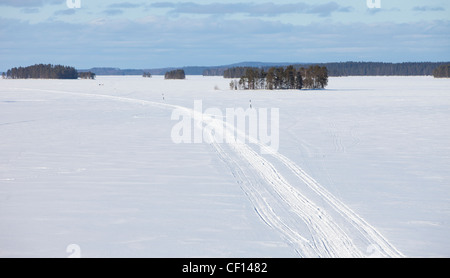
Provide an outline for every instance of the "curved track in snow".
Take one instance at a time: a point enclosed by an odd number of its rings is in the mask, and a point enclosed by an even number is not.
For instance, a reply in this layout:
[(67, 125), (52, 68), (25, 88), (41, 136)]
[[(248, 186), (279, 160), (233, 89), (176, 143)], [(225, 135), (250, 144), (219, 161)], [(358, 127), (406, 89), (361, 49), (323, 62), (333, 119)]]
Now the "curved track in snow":
[[(124, 97), (50, 90), (29, 89), (29, 90), (111, 100), (136, 104), (147, 105), (164, 109), (180, 109), (197, 120), (196, 124), (201, 128), (205, 125), (212, 128), (208, 134), (211, 144), (221, 158), (228, 166), (243, 190), (250, 200), (255, 210), (265, 223), (280, 233), (301, 257), (365, 257), (369, 256), (386, 257), (404, 257), (399, 251), (373, 227), (343, 203), (334, 196), (296, 164), (278, 152), (268, 152), (271, 161), (255, 151), (250, 144), (240, 143), (233, 140), (236, 132), (240, 133), (222, 119), (218, 119), (213, 116), (197, 112), (192, 109), (181, 106)], [(218, 143), (212, 131), (223, 131), (222, 138), (227, 138), (227, 144)], [(288, 171), (290, 176), (295, 177), (288, 180), (279, 172), (281, 168)], [(267, 148), (252, 137), (252, 145), (259, 148)], [(308, 191), (303, 193), (302, 188)]]

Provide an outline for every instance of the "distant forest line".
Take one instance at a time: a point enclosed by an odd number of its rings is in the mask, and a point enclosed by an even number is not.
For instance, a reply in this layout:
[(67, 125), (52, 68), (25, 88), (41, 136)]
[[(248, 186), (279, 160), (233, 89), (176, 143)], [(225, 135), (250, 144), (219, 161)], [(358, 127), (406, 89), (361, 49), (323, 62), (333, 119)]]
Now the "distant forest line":
[[(98, 67), (89, 69), (80, 69), (76, 70), (72, 67), (50, 66), (58, 68), (49, 70), (44, 70), (41, 78), (76, 78), (75, 71), (80, 73), (87, 72), (90, 74), (81, 74), (77, 77), (84, 78), (95, 78), (95, 75), (145, 75), (149, 76), (154, 75), (164, 75), (168, 72), (179, 69), (183, 69), (186, 75), (220, 76), (224, 76), (225, 72), (233, 68), (255, 68), (262, 69), (266, 71), (272, 67), (287, 67), (293, 63), (271, 63), (249, 62), (243, 62), (231, 65), (203, 67), (199, 66), (172, 68), (146, 69), (131, 69), (109, 68)], [(450, 64), (450, 62), (416, 62), (394, 63), (370, 62), (338, 62), (334, 63), (322, 63), (314, 64), (310, 63), (300, 64), (294, 64), (295, 69), (306, 68), (312, 65), (316, 65), (327, 68), (329, 77), (350, 76), (432, 76), (439, 67)], [(9, 69), (9, 74), (6, 73), (2, 74), (5, 79), (7, 77), (12, 78), (24, 75), (24, 67)], [(29, 76), (36, 76), (36, 70), (31, 74), (25, 74)], [(226, 76), (229, 78), (238, 78), (241, 76)], [(48, 68), (48, 65), (38, 65), (42, 68), (44, 66)], [(27, 77), (31, 79), (36, 77)]]
[[(450, 62), (416, 62), (394, 63), (370, 62), (336, 62), (332, 63), (294, 63), (296, 69), (303, 67), (306, 68), (312, 65), (325, 66), (328, 70), (329, 76), (333, 77), (340, 76), (429, 76), (433, 75), (433, 71), (440, 66), (450, 63)], [(226, 70), (231, 68), (240, 67), (255, 68), (267, 70), (272, 67), (278, 67), (282, 66), (286, 67), (293, 64), (293, 63), (272, 63), (250, 62), (244, 62), (229, 65), (217, 66), (202, 66), (174, 67), (151, 69), (131, 69), (109, 68), (95, 68), (80, 70), (78, 71), (90, 71), (98, 75), (142, 75), (149, 72), (152, 75), (164, 75), (168, 72), (178, 69), (184, 70), (186, 75), (221, 76), (223, 76)]]
[[(322, 67), (326, 67), (328, 70), (328, 75), (333, 77), (350, 76), (432, 76), (435, 69), (448, 63), (441, 62), (439, 63), (428, 62), (414, 63), (387, 63), (365, 62), (344, 62), (342, 63), (324, 63), (314, 64)], [(246, 67), (236, 67), (234, 68), (218, 68), (205, 70), (203, 75), (208, 76), (223, 76), (226, 78), (239, 78), (241, 73), (238, 70), (235, 75), (230, 74), (230, 69), (243, 68), (248, 68)], [(297, 64), (293, 67), (297, 69), (308, 66), (311, 64)], [(263, 66), (258, 68), (263, 69), (267, 71), (271, 66)]]

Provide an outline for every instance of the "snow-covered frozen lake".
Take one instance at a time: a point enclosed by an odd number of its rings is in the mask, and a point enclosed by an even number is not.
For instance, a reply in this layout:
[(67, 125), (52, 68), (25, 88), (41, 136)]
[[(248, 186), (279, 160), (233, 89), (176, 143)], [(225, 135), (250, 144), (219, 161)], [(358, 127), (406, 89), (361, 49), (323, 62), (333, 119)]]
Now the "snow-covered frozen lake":
[[(96, 80), (0, 80), (0, 257), (66, 257), (72, 254), (66, 249), (72, 245), (82, 257), (339, 257), (365, 256), (450, 257), (450, 80), (427, 77), (358, 77), (330, 78), (328, 89), (317, 91), (230, 91), (228, 78), (188, 76), (186, 80), (165, 80), (158, 75), (151, 78), (98, 76)], [(171, 119), (175, 109), (195, 110), (195, 101), (201, 101), (203, 110), (217, 108), (225, 113), (226, 109), (248, 108), (251, 99), (252, 109), (275, 108), (279, 110), (279, 145), (276, 153), (261, 154), (258, 144), (221, 144), (213, 142), (174, 144), (172, 130), (179, 121)], [(204, 124), (222, 125), (223, 121), (205, 114)]]

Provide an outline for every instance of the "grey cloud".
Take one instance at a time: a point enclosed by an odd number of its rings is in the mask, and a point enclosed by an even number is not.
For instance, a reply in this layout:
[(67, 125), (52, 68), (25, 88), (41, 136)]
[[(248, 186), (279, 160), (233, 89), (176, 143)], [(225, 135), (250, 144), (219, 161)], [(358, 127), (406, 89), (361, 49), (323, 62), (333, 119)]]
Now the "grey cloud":
[(64, 15), (74, 15), (76, 13), (76, 9), (66, 9), (62, 10), (59, 10), (54, 13), (55, 16)]
[(26, 14), (30, 14), (39, 13), (40, 9), (39, 11), (39, 8), (33, 8), (29, 7), (31, 8), (22, 8), (21, 11), (22, 12)]
[(148, 5), (155, 8), (175, 8), (176, 4), (175, 3), (167, 2), (158, 2)]
[(313, 5), (308, 8), (306, 12), (306, 13), (313, 14), (317, 14), (321, 16), (329, 16), (334, 12), (349, 12), (353, 10), (352, 8), (347, 6), (345, 7), (341, 6), (335, 2), (324, 3), (326, 4), (317, 5)]
[(445, 11), (445, 8), (437, 6), (417, 6), (412, 9), (414, 11)]
[(158, 2), (149, 5), (154, 8), (170, 8), (170, 13), (179, 14), (240, 14), (247, 14), (251, 16), (272, 16), (284, 14), (293, 14), (297, 13), (302, 14), (316, 14), (322, 16), (328, 16), (335, 12), (349, 12), (353, 10), (353, 8), (348, 6), (342, 6), (334, 2), (330, 2), (323, 4), (307, 4), (302, 2), (287, 4), (276, 4), (272, 2), (258, 3), (260, 4), (250, 3), (222, 3), (200, 4), (189, 2), (181, 2), (177, 3), (169, 2)]
[(51, 5), (61, 4), (65, 3), (66, 0), (0, 0), (0, 6), (24, 7), (41, 7), (47, 4), (53, 4)]
[(119, 15), (124, 13), (124, 11), (120, 9), (108, 9), (104, 11), (103, 12), (103, 13), (110, 16)]
[(123, 2), (119, 3), (110, 4), (108, 7), (108, 8), (113, 9), (120, 9), (137, 8), (141, 7), (144, 5), (141, 3), (137, 3), (139, 4), (127, 2)]

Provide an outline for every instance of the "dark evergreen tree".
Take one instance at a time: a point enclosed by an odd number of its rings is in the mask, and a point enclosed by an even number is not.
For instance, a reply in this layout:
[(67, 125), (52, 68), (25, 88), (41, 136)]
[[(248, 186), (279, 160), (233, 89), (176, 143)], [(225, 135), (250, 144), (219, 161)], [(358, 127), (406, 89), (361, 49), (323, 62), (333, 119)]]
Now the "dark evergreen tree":
[(185, 74), (184, 70), (180, 69), (176, 70), (170, 71), (165, 74), (165, 79), (185, 79)]
[(285, 71), (285, 84), (286, 88), (295, 88), (296, 82), (295, 77), (296, 79), (296, 71), (294, 67), (294, 66), (291, 65), (287, 67)]
[(296, 74), (295, 83), (295, 89), (301, 90), (303, 87), (303, 78), (300, 70), (297, 70), (295, 74)]
[(273, 90), (275, 85), (275, 68), (273, 67), (269, 69), (266, 76), (266, 89)]
[(285, 89), (284, 84), (285, 80), (285, 76), (284, 69), (283, 67), (278, 67), (276, 68), (275, 69), (275, 80), (274, 85), (275, 89)]
[(96, 74), (90, 71), (88, 72), (80, 72), (78, 75), (80, 79), (95, 79), (96, 75)]

